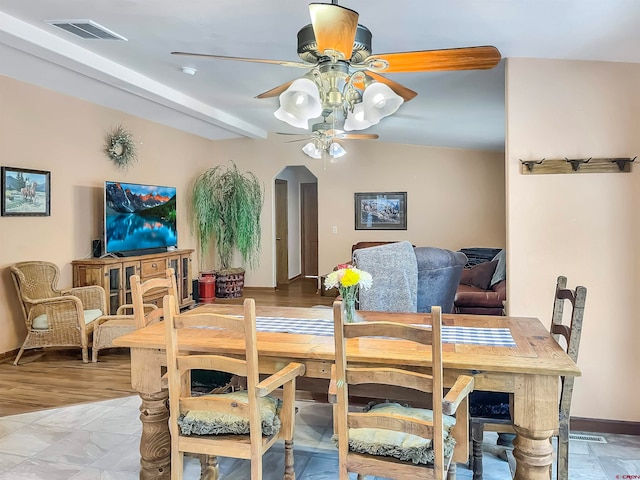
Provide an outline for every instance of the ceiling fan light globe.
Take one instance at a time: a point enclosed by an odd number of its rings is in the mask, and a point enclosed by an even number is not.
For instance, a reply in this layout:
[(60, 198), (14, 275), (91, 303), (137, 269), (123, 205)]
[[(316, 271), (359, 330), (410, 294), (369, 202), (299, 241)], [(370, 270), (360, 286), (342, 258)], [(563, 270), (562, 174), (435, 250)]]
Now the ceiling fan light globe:
[(335, 142), (333, 142), (329, 147), (329, 153), (334, 159), (339, 158), (343, 156), (347, 153), (345, 149), (339, 144)]
[(368, 128), (374, 124), (365, 118), (364, 107), (365, 106), (361, 103), (355, 105), (353, 111), (348, 113), (344, 125), (344, 130), (348, 131), (357, 130), (362, 130)]
[(313, 142), (308, 142), (302, 149), (303, 152), (310, 157), (315, 159), (319, 159), (322, 157), (321, 152)]
[[(317, 117), (321, 115), (323, 108), (317, 86), (313, 81), (307, 78), (298, 78), (279, 96), (280, 104), (280, 109), (292, 116), (305, 121)], [(308, 123), (306, 126), (300, 128), (308, 128)], [(276, 115), (276, 118), (283, 119)]]
[(362, 102), (365, 118), (373, 124), (377, 123), (383, 118), (396, 112), (404, 101), (402, 97), (396, 94), (391, 88), (384, 84), (379, 82), (374, 82), (365, 89)]
[(279, 120), (285, 122), (294, 127), (304, 129), (309, 129), (308, 119), (303, 119), (291, 114), (286, 111), (281, 107), (274, 112), (274, 116)]

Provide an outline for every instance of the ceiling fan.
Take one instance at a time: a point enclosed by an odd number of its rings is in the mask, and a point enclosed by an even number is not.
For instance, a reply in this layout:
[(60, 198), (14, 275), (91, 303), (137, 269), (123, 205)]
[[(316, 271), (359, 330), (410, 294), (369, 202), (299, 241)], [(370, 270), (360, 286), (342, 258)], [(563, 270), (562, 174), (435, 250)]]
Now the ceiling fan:
[(501, 59), (500, 53), (494, 46), (488, 46), (373, 54), (371, 44), (372, 34), (365, 26), (358, 23), (359, 13), (339, 5), (336, 0), (331, 3), (309, 3), (311, 23), (303, 27), (297, 34), (298, 42), (297, 52), (303, 62), (235, 57), (185, 52), (170, 52), (175, 55), (185, 55), (225, 60), (262, 63), (309, 69), (304, 76), (281, 85), (260, 94), (256, 98), (280, 97), (280, 108), (273, 114), (279, 119), (295, 127), (307, 129), (309, 120), (322, 116), (326, 118), (333, 114), (333, 120), (342, 123), (345, 130), (361, 130), (378, 123), (381, 119), (394, 113), (404, 101), (409, 101), (418, 94), (414, 91), (385, 77), (381, 73), (419, 72), (428, 71), (487, 69), (495, 67)]
[[(340, 139), (355, 140), (359, 140), (376, 139), (380, 137), (376, 134), (368, 134), (346, 133), (342, 130), (337, 129), (334, 124), (328, 122), (325, 118), (324, 121), (313, 125), (311, 135), (307, 135), (303, 138), (289, 141), (284, 143), (297, 142), (311, 140), (301, 149), (304, 153), (312, 158), (317, 159), (323, 158), (327, 155), (331, 156), (330, 163), (335, 163), (337, 159), (343, 156), (347, 153), (341, 144), (336, 141)], [(281, 135), (302, 135), (296, 134), (276, 132)]]

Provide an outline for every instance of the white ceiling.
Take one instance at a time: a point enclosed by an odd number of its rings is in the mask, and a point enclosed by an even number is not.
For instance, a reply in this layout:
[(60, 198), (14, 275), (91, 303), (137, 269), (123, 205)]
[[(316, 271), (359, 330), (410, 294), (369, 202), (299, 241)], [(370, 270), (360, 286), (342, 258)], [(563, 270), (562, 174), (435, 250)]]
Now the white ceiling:
[[(258, 100), (254, 96), (302, 75), (302, 70), (274, 65), (172, 56), (169, 51), (186, 51), (253, 58), (299, 61), (296, 53), (298, 29), (310, 22), (307, 1), (279, 0), (0, 0), (0, 73), (56, 90), (213, 139), (247, 137), (264, 138), (271, 132), (303, 133), (272, 117), (278, 103), (277, 98)], [(339, 4), (360, 12), (359, 22), (373, 32), (373, 53), (381, 53), (488, 45), (495, 45), (504, 57), (527, 57), (640, 63), (640, 0), (343, 0)], [(397, 73), (386, 76), (418, 92), (418, 97), (404, 104), (398, 112), (365, 132), (379, 134), (382, 141), (412, 144), (495, 150), (504, 149), (504, 59), (495, 69), (484, 71)], [(127, 38), (127, 42), (103, 40), (83, 40), (47, 24), (43, 20), (90, 19)], [(195, 77), (181, 73), (182, 65), (197, 68)]]

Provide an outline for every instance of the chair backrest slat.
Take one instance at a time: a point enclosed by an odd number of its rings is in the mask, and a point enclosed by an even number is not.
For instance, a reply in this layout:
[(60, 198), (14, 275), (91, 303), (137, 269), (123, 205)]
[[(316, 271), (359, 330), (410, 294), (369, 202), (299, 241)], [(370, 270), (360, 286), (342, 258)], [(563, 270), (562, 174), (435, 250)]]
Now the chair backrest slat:
[(350, 385), (371, 383), (380, 384), (394, 385), (394, 382), (406, 388), (421, 391), (427, 393), (431, 393), (433, 389), (433, 376), (414, 372), (399, 371), (399, 369), (389, 368), (364, 368), (352, 367), (347, 369), (346, 375), (347, 381)]
[(375, 337), (375, 336), (409, 340), (418, 343), (429, 345), (433, 342), (433, 336), (432, 331), (420, 326), (383, 321), (379, 322), (353, 323), (344, 325), (344, 334), (345, 338), (353, 338), (365, 336)]
[(210, 370), (214, 371), (219, 370), (243, 377), (247, 376), (247, 369), (246, 362), (242, 360), (216, 355), (191, 355), (187, 356), (178, 356), (176, 360), (178, 369), (183, 370)]
[(366, 414), (353, 412), (348, 415), (348, 428), (377, 428), (399, 432), (403, 432), (425, 438), (433, 438), (434, 434), (434, 422), (422, 421), (412, 418), (395, 415), (370, 413)]
[(180, 413), (183, 414), (193, 410), (199, 410), (203, 411), (207, 410), (214, 411), (219, 414), (223, 414), (236, 415), (242, 417), (247, 417), (249, 408), (247, 404), (227, 397), (211, 395), (213, 396), (185, 397), (179, 400), (180, 407)]
[(245, 319), (241, 316), (234, 316), (215, 314), (217, 315), (201, 314), (189, 314), (180, 316), (175, 318), (176, 328), (195, 327), (216, 328), (233, 331), (241, 334), (245, 334)]
[[(132, 275), (130, 278), (134, 319), (137, 329), (143, 328), (149, 325), (157, 323), (161, 320), (164, 314), (163, 309), (156, 309), (146, 312), (144, 307), (145, 303), (145, 297), (165, 295), (172, 295), (177, 301), (178, 295), (175, 275), (173, 267), (165, 269), (165, 276), (160, 278), (153, 278), (142, 282), (139, 275)], [(178, 315), (179, 311), (178, 301), (174, 303), (174, 313)]]

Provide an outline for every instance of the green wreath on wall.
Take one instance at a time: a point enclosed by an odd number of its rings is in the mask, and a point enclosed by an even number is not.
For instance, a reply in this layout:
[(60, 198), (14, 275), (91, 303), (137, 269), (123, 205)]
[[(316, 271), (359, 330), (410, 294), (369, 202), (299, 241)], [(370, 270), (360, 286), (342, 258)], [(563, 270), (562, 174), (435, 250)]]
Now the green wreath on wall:
[(105, 153), (114, 163), (119, 168), (126, 169), (137, 160), (137, 156), (136, 145), (133, 139), (133, 134), (127, 130), (121, 125), (119, 125), (111, 132), (106, 135), (106, 144), (104, 148)]

